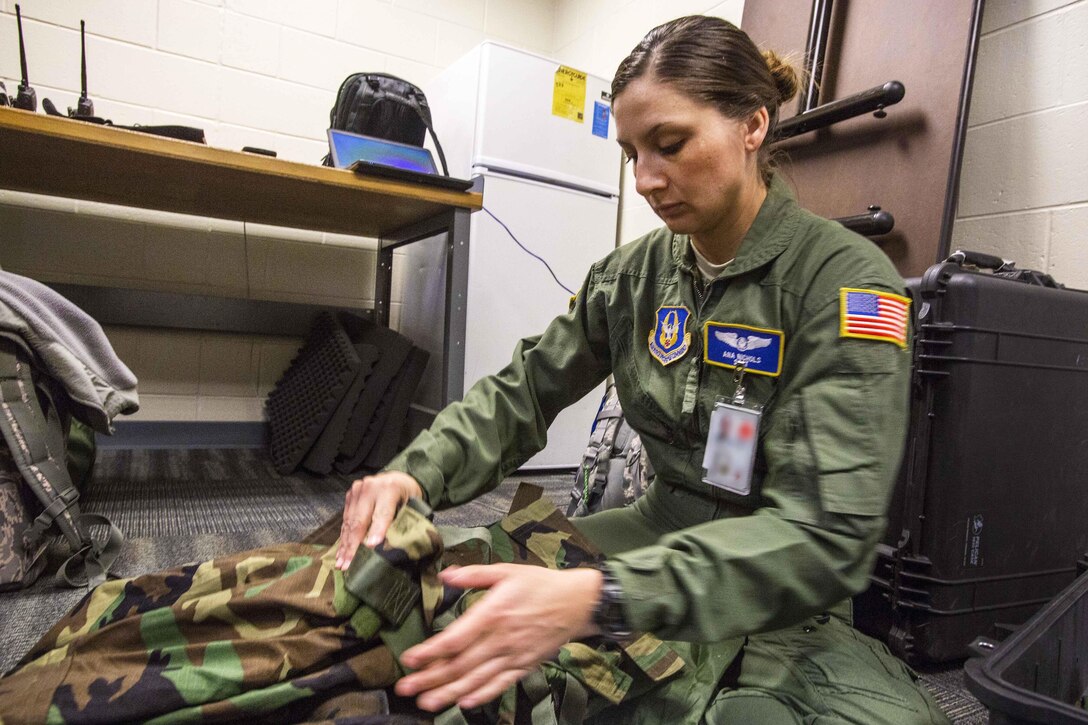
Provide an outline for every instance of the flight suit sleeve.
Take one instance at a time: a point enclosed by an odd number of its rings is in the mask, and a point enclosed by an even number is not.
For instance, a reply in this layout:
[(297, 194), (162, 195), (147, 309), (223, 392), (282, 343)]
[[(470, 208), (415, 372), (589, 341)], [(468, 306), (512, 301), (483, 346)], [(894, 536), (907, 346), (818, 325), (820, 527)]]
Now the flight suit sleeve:
[(579, 400), (603, 380), (610, 370), (607, 315), (604, 293), (594, 287), (596, 264), (566, 313), (557, 317), (540, 336), (523, 339), (517, 344), (511, 362), (497, 374), (481, 379), (467, 391), (463, 399), (444, 408), (429, 427), (384, 468), (406, 472), (419, 482), (430, 505), (437, 509), (460, 505), (498, 486), (504, 478), (547, 444), (547, 428), (562, 409)]
[[(761, 445), (767, 469), (762, 485), (762, 506), (749, 516), (719, 519), (669, 534), (652, 546), (619, 554), (608, 561), (624, 591), (626, 612), (633, 627), (671, 640), (714, 641), (781, 628), (823, 611), (865, 587), (886, 522), (886, 512), (904, 446), (908, 415), (909, 351), (891, 342), (840, 337), (840, 303), (837, 290), (809, 303), (804, 320), (787, 343), (786, 366), (773, 415), (767, 416)], [(902, 294), (885, 281), (853, 286)]]

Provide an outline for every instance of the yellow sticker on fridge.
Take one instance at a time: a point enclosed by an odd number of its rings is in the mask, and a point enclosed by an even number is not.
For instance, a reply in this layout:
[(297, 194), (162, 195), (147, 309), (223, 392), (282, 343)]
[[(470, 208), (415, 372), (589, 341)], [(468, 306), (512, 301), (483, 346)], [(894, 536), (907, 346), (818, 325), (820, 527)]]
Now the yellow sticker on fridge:
[(583, 123), (586, 94), (586, 73), (562, 65), (555, 71), (552, 108), (553, 115)]

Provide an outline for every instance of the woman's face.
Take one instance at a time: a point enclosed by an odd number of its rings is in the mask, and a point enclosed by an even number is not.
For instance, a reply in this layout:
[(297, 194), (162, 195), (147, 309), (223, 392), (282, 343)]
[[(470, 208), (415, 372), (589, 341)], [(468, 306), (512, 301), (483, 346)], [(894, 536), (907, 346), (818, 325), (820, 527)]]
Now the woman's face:
[(754, 200), (757, 210), (765, 187), (759, 174), (757, 153), (767, 130), (767, 113), (764, 108), (745, 121), (729, 119), (712, 106), (693, 100), (670, 84), (659, 82), (651, 76), (643, 76), (631, 82), (612, 102), (619, 144), (633, 166), (637, 192), (642, 195), (672, 232), (692, 235), (701, 243), (713, 244), (717, 235), (729, 233)]

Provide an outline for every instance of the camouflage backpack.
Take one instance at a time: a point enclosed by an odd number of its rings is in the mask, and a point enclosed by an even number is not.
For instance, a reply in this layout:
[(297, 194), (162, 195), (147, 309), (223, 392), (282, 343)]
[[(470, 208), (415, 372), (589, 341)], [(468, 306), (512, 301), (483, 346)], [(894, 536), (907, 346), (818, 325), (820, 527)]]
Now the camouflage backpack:
[[(121, 532), (102, 516), (80, 513), (78, 488), (72, 483), (89, 470), (93, 453), (93, 432), (65, 413), (65, 394), (51, 379), (35, 371), (28, 353), (13, 340), (0, 336), (0, 592), (29, 586), (45, 571), (51, 543), (63, 537), (71, 551), (57, 573), (59, 582), (71, 586), (95, 586), (103, 581), (124, 540)], [(104, 541), (95, 541), (91, 535), (91, 526), (103, 526), (108, 533)], [(70, 451), (83, 460), (69, 468), (69, 439), (76, 441)]]
[(594, 422), (593, 430), (573, 487), (566, 516), (581, 516), (603, 510), (628, 506), (643, 494), (654, 473), (638, 434), (624, 419), (615, 384), (609, 381), (603, 402)]

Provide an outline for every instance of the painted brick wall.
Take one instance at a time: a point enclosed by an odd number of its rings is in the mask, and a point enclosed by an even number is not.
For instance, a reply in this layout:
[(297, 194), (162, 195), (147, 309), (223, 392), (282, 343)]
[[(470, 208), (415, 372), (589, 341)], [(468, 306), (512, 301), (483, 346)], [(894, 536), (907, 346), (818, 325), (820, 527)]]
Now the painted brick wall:
[[(97, 114), (120, 124), (182, 124), (204, 128), (210, 145), (237, 150), (246, 144), (275, 150), (281, 158), (318, 164), (326, 149), (324, 134), (337, 87), (348, 73), (363, 70), (390, 72), (422, 85), (477, 43), (490, 38), (544, 54), (553, 51), (555, 0), (313, 0), (303, 3), (280, 0), (21, 0), (31, 86), (61, 109), (74, 106), (79, 93), (79, 20), (86, 20), (89, 90)], [(310, 302), (361, 308), (373, 306), (374, 240), (232, 222), (0, 191), (0, 268), (48, 281), (248, 298)], [(288, 338), (116, 328), (107, 330), (118, 352), (139, 377), (142, 407), (135, 420), (260, 420), (262, 400), (287, 365), (299, 341)], [(14, 1), (0, 0), (0, 77), (13, 92), (19, 77)], [(393, 323), (398, 319), (403, 264), (394, 282)]]
[[(602, 77), (612, 78), (618, 65), (649, 30), (661, 23), (680, 16), (691, 14), (716, 15), (739, 25), (743, 14), (744, 0), (670, 0), (666, 2), (651, 0), (558, 0), (555, 27), (555, 55), (565, 62)], [(622, 173), (621, 204), (619, 238), (620, 243), (631, 241), (663, 224), (634, 189), (634, 177), (628, 164)]]
[(1019, 267), (1044, 270), (1069, 287), (1088, 289), (1088, 145), (1082, 141), (1088, 118), (1088, 0), (1005, 0), (986, 2), (965, 151), (957, 220), (953, 235), (954, 246), (993, 253), (1016, 261)]
[[(285, 159), (316, 162), (324, 152), (323, 134), (335, 90), (346, 74), (361, 69), (393, 72), (422, 84), (482, 39), (496, 39), (555, 57), (606, 78), (647, 29), (673, 16), (706, 11), (739, 23), (744, 0), (313, 0), (305, 4), (254, 0), (85, 0), (79, 3), (22, 1), (32, 84), (61, 108), (74, 104), (78, 94), (79, 18), (87, 20), (91, 94), (98, 113), (121, 123), (179, 123), (204, 127), (211, 145), (234, 149), (254, 145), (276, 150)], [(1078, 141), (1088, 119), (1088, 66), (1083, 63), (1088, 35), (1088, 0), (990, 0), (985, 13), (954, 243), (1015, 259), (1022, 266), (1047, 270), (1071, 287), (1088, 288), (1088, 146)], [(373, 240), (258, 226), (0, 191), (0, 267), (44, 280), (364, 307), (372, 304)], [(292, 356), (296, 339), (114, 328), (108, 331), (118, 350), (140, 376), (144, 419), (254, 420), (260, 418), (260, 401)], [(13, 1), (0, 0), (0, 76), (12, 91), (19, 77)], [(629, 171), (624, 176), (622, 240), (631, 240), (660, 223), (635, 193)], [(405, 281), (394, 279), (394, 302)]]

